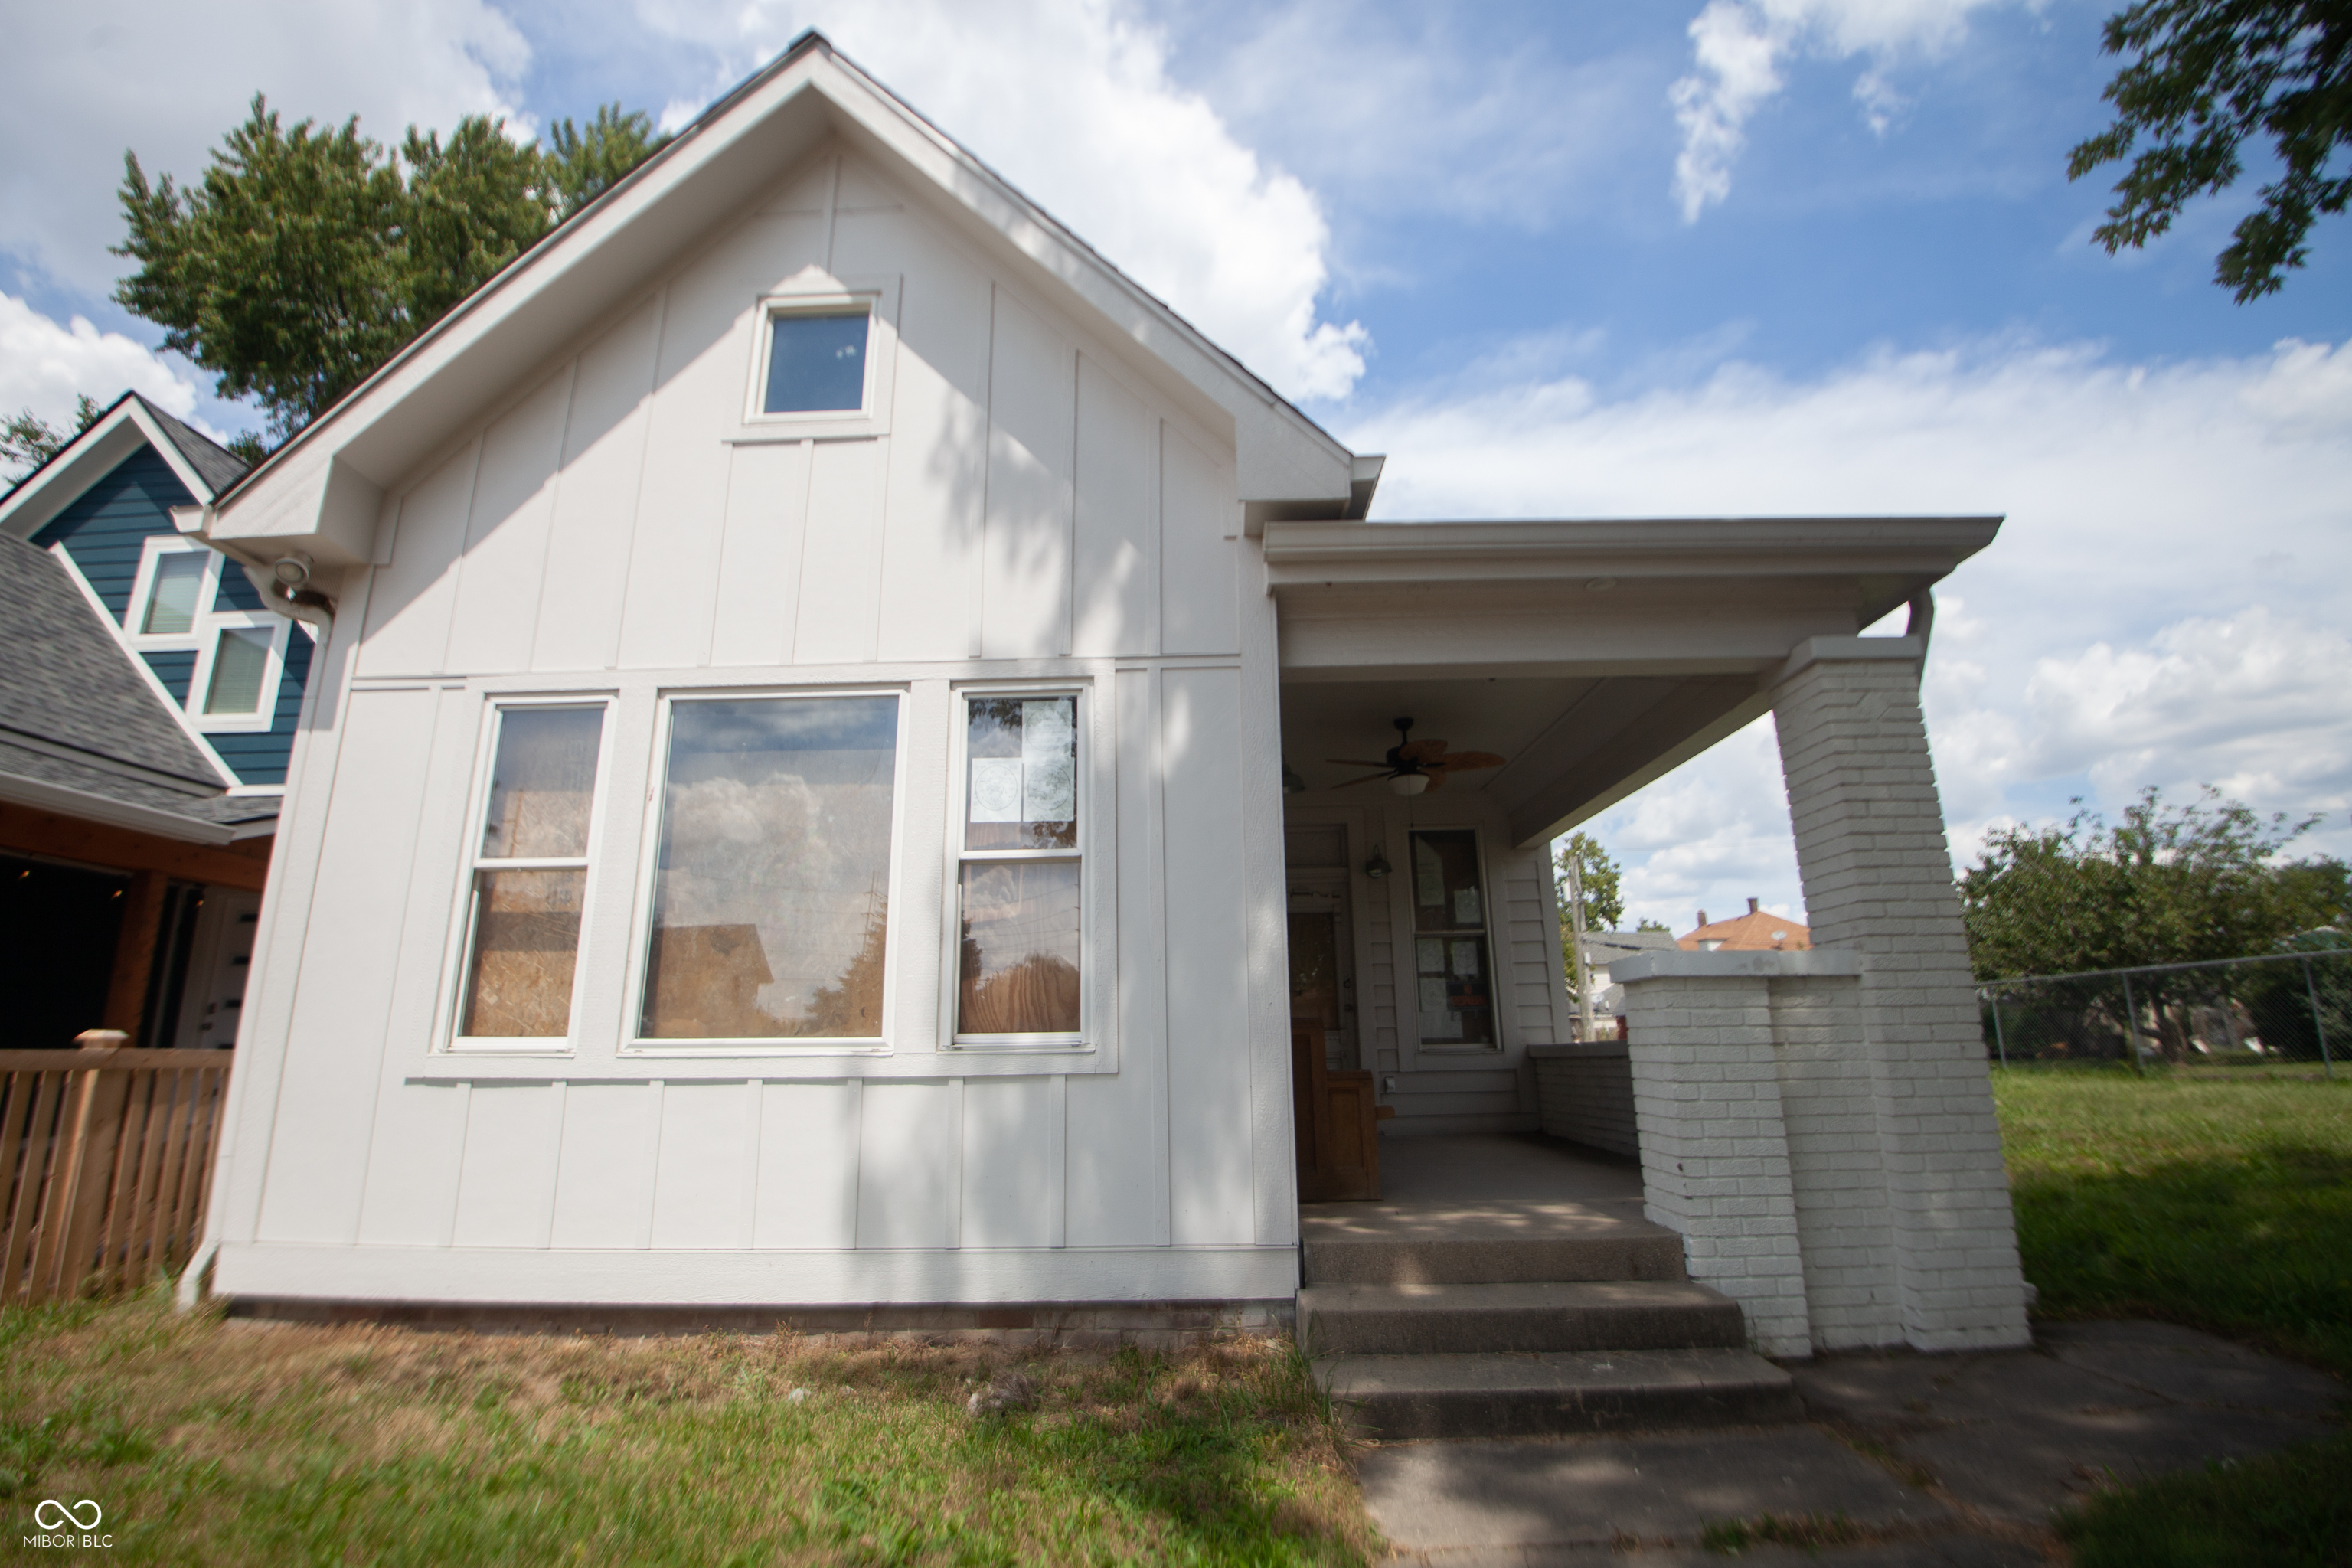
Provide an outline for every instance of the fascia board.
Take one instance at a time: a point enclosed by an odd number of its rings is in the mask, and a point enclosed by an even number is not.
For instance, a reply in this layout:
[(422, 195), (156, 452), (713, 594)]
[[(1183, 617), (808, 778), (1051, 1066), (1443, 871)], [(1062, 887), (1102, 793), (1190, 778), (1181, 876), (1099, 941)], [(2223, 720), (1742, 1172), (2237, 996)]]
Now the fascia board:
[(239, 837), (236, 827), (196, 820), (168, 812), (15, 774), (0, 773), (0, 801), (184, 842), (212, 846), (227, 846)]
[(1993, 541), (2002, 519), (1996, 517), (1685, 519), (1425, 523), (1268, 522), (1262, 545), (1270, 590), (1356, 584), (1534, 579), (1759, 577), (1888, 574), (1939, 577)]
[(210, 502), (214, 492), (132, 394), (125, 394), (115, 405), (36, 473), (0, 500), (0, 527), (20, 539), (29, 538), (128, 458), (142, 441), (154, 449), (199, 502)]
[(319, 547), (348, 564), (367, 559), (367, 546), (324, 537), (312, 519), (343, 489), (373, 525), (373, 507), (356, 504), (362, 488), (380, 493), (518, 378), (554, 357), (586, 325), (623, 302), (828, 134), (846, 128), (893, 152), (1102, 316), (1235, 416), (1244, 496), (1269, 486), (1285, 497), (1348, 498), (1350, 453), (896, 99), (821, 46), (798, 47), (730, 97), (664, 150), (471, 296), (225, 494), (211, 534), (225, 542), (263, 538)]

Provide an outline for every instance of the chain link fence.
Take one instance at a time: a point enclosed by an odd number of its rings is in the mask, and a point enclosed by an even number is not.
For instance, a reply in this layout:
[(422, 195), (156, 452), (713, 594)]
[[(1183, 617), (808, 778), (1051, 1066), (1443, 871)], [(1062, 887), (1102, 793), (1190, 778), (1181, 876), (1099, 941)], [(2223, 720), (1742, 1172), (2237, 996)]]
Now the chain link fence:
[(1979, 985), (1987, 1054), (2002, 1064), (2120, 1061), (2246, 1067), (2307, 1064), (2332, 1077), (2337, 1060), (2352, 1058), (2352, 949), (2335, 948), (2242, 959), (1993, 981)]

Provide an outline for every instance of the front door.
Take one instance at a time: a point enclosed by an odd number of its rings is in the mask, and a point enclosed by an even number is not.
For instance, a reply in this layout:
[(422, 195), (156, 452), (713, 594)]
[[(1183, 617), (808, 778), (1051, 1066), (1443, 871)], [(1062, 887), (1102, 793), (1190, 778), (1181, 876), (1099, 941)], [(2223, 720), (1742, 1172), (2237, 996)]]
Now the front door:
[(257, 925), (259, 894), (215, 887), (206, 888), (192, 952), (176, 1044), (183, 1048), (227, 1049), (236, 1044)]
[(1294, 1022), (1318, 1025), (1327, 1046), (1326, 1066), (1341, 1070), (1357, 1068), (1357, 1012), (1351, 932), (1349, 926), (1344, 872), (1318, 888), (1316, 879), (1294, 871), (1289, 890), (1288, 917), (1291, 1014)]

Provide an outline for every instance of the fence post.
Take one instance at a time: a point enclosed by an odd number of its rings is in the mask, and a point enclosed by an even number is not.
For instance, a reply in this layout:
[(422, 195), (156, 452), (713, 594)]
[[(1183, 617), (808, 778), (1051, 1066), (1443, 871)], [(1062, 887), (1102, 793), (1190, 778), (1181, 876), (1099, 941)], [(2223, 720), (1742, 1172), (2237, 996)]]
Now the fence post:
[(2128, 1056), (2136, 1074), (2144, 1078), (2145, 1070), (2137, 1038), (2138, 1032), (2136, 999), (2132, 990), (2128, 971), (2121, 974), (2126, 1004), (2126, 1043)]
[(2305, 976), (2307, 995), (2312, 1008), (2313, 1019), (2323, 1062), (2324, 1077), (2332, 1079), (2332, 1061), (2320, 1005), (2315, 991), (2312, 960), (2307, 957), (2301, 962)]
[(2000, 1016), (2000, 992), (1996, 988), (1990, 988), (1989, 992), (1991, 1006), (1997, 1049), (2001, 1066), (2005, 1068), (2007, 1064), (2004, 1036)]

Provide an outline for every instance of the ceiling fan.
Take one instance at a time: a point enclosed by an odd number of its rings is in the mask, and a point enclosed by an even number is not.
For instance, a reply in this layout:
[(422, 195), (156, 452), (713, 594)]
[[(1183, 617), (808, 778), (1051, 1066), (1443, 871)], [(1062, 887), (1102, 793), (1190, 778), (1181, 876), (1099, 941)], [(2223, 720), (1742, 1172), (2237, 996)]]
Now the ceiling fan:
[(1417, 795), (1428, 790), (1442, 787), (1449, 772), (1464, 772), (1502, 766), (1507, 759), (1491, 753), (1471, 752), (1448, 755), (1445, 740), (1412, 741), (1410, 732), (1415, 720), (1406, 716), (1392, 721), (1401, 733), (1400, 744), (1389, 749), (1383, 761), (1376, 763), (1361, 759), (1327, 759), (1337, 764), (1373, 767), (1382, 770), (1331, 786), (1339, 788), (1386, 778), (1395, 794), (1405, 796)]

